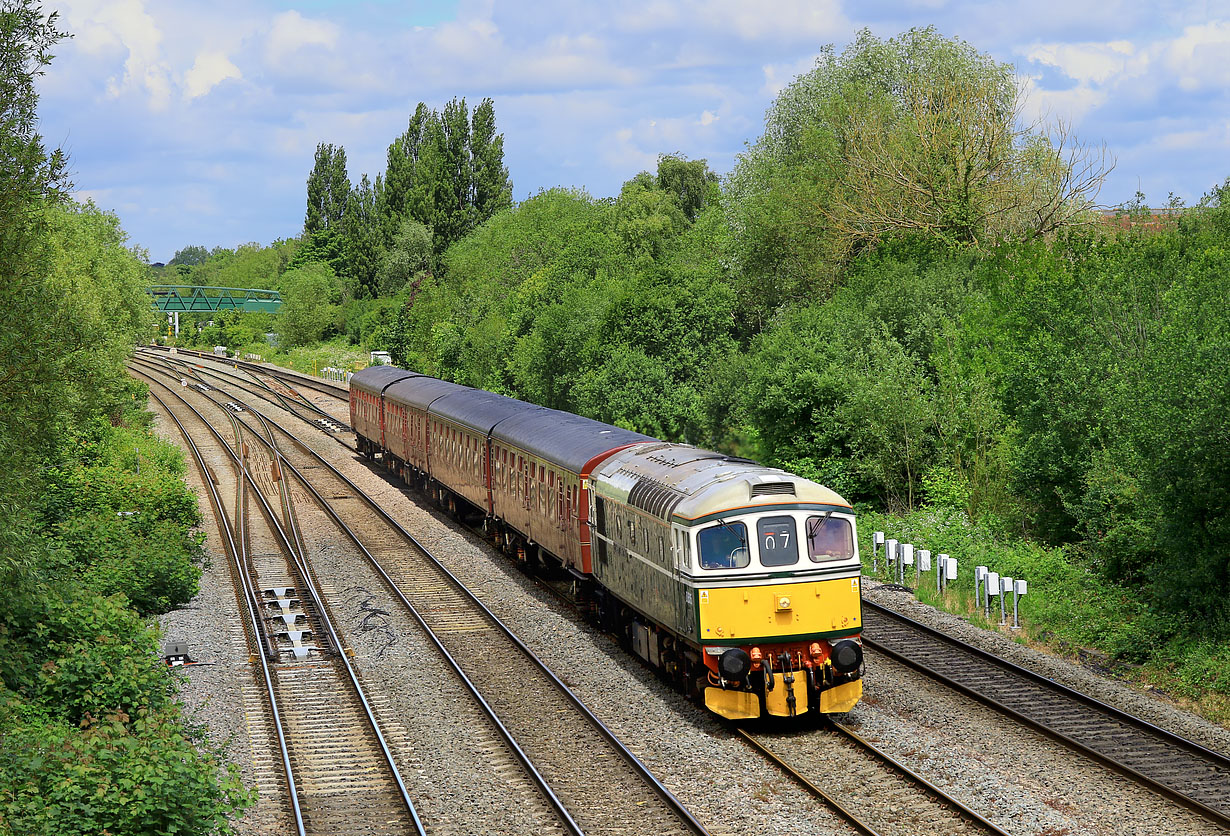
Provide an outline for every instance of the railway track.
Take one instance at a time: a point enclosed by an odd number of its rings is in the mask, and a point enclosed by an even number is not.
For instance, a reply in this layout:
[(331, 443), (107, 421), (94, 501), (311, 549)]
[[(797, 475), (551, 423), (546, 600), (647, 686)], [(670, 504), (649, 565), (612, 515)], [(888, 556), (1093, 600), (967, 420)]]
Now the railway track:
[[(286, 782), (288, 812), (297, 834), (425, 833), (352, 665), (336, 649), (341, 646), (326, 613), (317, 606), (311, 578), (300, 571), (294, 548), (239, 451), (246, 450), (239, 422), (232, 421), (237, 443), (233, 449), (209, 421), (167, 385), (168, 399), (150, 392), (177, 425), (193, 453), (209, 491), (246, 615), (245, 627), (254, 659), (259, 660), (260, 676)], [(189, 411), (212, 435), (220, 449), (229, 453), (237, 472), (233, 522), (216, 484), (216, 476), (180, 416)], [(249, 498), (256, 497), (268, 527), (251, 526)], [(303, 638), (315, 634), (330, 640), (306, 647)], [(183, 405), (176, 410), (170, 398)], [(282, 548), (270, 547), (280, 539)]]
[[(1023, 668), (1011, 664), (866, 601), (864, 643), (1041, 732), (1224, 827), (1230, 826), (1230, 759)], [(319, 389), (343, 400), (346, 396), (344, 390), (326, 384)]]
[[(257, 364), (245, 363), (242, 375), (214, 366), (207, 367), (176, 355), (158, 353), (142, 350), (139, 362), (174, 370), (186, 378), (191, 376), (198, 385), (211, 386), (210, 380), (247, 389), (256, 386), (252, 394), (273, 406), (281, 408), (315, 429), (326, 433), (344, 446), (355, 448), (346, 438), (352, 431), (350, 427), (313, 403), (279, 377), (263, 369), (251, 369)], [(339, 390), (323, 381), (321, 391), (332, 397), (347, 400), (344, 390)], [(193, 353), (193, 358), (218, 360), (211, 355)]]
[(1230, 758), (1153, 725), (1141, 719), (958, 640), (869, 601), (864, 601), (864, 644), (955, 689), (1060, 742), (1225, 827), (1230, 827)]
[(741, 728), (735, 732), (809, 794), (822, 801), (864, 836), (914, 836), (923, 833), (939, 836), (1008, 836), (1007, 833), (938, 787), (929, 782), (839, 722), (817, 729), (776, 733), (753, 733)]
[[(523, 643), (425, 549), (348, 479), (272, 419), (261, 420), (295, 443), (277, 458), (284, 479), (295, 479), (298, 488), (308, 493), (363, 554), (408, 614), (425, 630), (481, 704), (490, 710), (490, 721), (506, 738), (506, 747), (520, 753), (529, 772), (542, 777), (544, 790), (558, 800), (569, 821), (568, 832), (606, 833), (645, 832), (668, 834), (704, 834), (705, 828)], [(347, 503), (346, 522), (325, 495), (362, 499), (362, 503)], [(200, 392), (201, 396), (237, 404), (233, 394)], [(401, 547), (391, 547), (390, 535), (400, 541)], [(323, 490), (312, 484), (324, 481)]]

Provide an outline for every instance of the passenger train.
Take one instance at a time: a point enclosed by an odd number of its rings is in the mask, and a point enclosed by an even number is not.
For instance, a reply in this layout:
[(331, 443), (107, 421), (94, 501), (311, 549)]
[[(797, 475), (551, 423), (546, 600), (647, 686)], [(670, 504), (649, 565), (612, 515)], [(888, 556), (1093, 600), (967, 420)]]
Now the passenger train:
[(730, 719), (846, 712), (856, 704), (862, 692), (860, 563), (852, 508), (836, 493), (814, 482), (747, 460), (682, 444), (667, 443), (633, 431), (390, 366), (373, 366), (356, 373), (350, 381), (350, 413), (360, 453), (429, 492), (456, 512), (480, 515), (495, 544), (524, 561), (536, 561), (571, 575), (592, 615), (632, 650), (718, 714)]

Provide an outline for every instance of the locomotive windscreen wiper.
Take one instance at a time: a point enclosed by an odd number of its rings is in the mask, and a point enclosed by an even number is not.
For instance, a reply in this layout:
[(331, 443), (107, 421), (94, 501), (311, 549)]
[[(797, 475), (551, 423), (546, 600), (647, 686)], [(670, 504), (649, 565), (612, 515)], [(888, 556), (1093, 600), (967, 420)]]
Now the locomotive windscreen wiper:
[(746, 550), (748, 547), (746, 538), (722, 518), (717, 518), (718, 525), (726, 529), (736, 536), (739, 540), (742, 548)]
[(833, 511), (826, 511), (823, 517), (815, 518), (815, 522), (811, 523), (808, 530), (808, 541), (814, 539), (819, 532), (824, 526), (832, 515)]

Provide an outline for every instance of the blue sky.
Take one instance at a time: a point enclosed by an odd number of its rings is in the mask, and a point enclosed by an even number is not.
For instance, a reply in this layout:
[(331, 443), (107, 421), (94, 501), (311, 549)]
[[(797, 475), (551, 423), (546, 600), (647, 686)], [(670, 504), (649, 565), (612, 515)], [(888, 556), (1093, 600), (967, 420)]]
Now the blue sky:
[(1106, 206), (1124, 202), (1139, 189), (1157, 206), (1172, 192), (1191, 203), (1230, 174), (1230, 0), (1187, 2), (874, 0), (625, 0), (616, 4), (574, 0), (538, 3), (293, 0), (45, 0), (74, 38), (62, 44), (41, 85), (41, 130), (48, 142), (69, 151), (77, 194), (119, 214), (133, 244), (148, 249), (150, 261), (165, 261), (186, 244), (234, 246), (298, 235), (304, 217), (305, 183), (318, 141), (344, 145), (353, 179), (383, 172), (386, 149), (420, 100), (438, 109), (451, 97), (493, 98), (517, 200), (552, 186), (582, 187), (595, 196), (610, 195), (664, 151), (705, 159), (722, 175), (762, 130), (764, 113), (782, 87), (811, 67), (823, 44), (845, 45), (864, 26), (882, 38), (929, 24), (1015, 66), (1027, 96), (1026, 117), (1069, 121), (1081, 141), (1106, 145), (1118, 163), (1097, 200)]

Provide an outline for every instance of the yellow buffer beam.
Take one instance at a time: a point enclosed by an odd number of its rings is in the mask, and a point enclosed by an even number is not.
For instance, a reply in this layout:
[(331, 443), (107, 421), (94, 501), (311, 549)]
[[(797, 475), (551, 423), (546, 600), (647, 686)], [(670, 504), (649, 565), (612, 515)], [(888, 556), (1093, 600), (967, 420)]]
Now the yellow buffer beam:
[(742, 643), (816, 634), (836, 633), (861, 629), (861, 603), (858, 577), (830, 580), (697, 590), (701, 643), (738, 640)]

